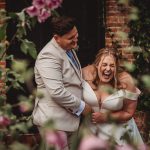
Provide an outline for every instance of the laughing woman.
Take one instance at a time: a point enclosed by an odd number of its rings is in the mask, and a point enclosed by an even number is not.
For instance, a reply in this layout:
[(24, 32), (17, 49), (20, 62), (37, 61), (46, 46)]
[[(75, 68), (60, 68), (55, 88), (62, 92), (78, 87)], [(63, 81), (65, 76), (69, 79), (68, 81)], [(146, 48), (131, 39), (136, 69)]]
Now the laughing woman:
[[(126, 144), (126, 140), (122, 137), (126, 134), (129, 136), (130, 142), (139, 145), (143, 145), (143, 141), (133, 118), (133, 115), (135, 112), (137, 104), (137, 100), (140, 93), (139, 89), (135, 87), (132, 77), (128, 73), (124, 72), (119, 72), (118, 57), (117, 59), (116, 52), (112, 49), (105, 48), (98, 51), (94, 65), (89, 66), (83, 69), (83, 76), (87, 82), (85, 81), (83, 85), (84, 90), (83, 93), (84, 99), (87, 103), (91, 105), (94, 111), (91, 121), (88, 122), (88, 125), (92, 132), (98, 136), (103, 139), (108, 140), (112, 137), (117, 145), (122, 145)], [(89, 80), (90, 73), (92, 78), (90, 78), (94, 81)], [(115, 124), (117, 121), (117, 125)]]

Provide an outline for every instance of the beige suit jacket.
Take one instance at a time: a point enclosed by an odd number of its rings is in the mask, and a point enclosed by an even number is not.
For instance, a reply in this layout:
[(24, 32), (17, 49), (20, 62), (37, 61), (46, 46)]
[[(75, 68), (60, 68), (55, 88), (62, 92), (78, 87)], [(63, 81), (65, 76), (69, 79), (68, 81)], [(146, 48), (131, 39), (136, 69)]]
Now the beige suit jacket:
[[(74, 131), (78, 129), (80, 117), (76, 116), (75, 113), (78, 108), (79, 108), (82, 98), (83, 100), (82, 93), (82, 82), (81, 65), (80, 68), (81, 69), (77, 69), (72, 62), (68, 57), (65, 50), (60, 47), (56, 42), (54, 38), (41, 50), (41, 51), (38, 56), (35, 65), (35, 80), (37, 84), (37, 92), (43, 94), (43, 98), (41, 98), (37, 97), (35, 101), (35, 107), (33, 111), (33, 123), (39, 126), (43, 126), (44, 123), (50, 119), (53, 119), (55, 123), (56, 127), (56, 129), (66, 131)], [(76, 53), (75, 56), (77, 60), (78, 60), (76, 56)], [(77, 62), (80, 64), (79, 61)]]

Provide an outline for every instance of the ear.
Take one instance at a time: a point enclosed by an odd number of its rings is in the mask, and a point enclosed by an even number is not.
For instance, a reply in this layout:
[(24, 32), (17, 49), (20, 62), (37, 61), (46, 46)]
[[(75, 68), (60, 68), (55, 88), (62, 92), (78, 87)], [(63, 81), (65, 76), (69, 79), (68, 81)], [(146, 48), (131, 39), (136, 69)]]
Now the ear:
[(56, 33), (54, 36), (53, 36), (57, 43), (59, 43), (60, 42), (59, 37)]

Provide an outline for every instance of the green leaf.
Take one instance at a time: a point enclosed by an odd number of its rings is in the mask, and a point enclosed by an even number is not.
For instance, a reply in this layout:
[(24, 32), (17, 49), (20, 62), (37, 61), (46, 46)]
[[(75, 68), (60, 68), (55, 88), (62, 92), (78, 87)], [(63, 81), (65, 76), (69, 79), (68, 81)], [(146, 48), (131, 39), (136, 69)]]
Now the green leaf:
[(14, 59), (14, 55), (8, 55), (7, 57), (6, 55), (6, 60), (10, 60), (13, 61)]
[(3, 24), (5, 25), (0, 25), (0, 41), (4, 40), (6, 37), (6, 30), (7, 24)]
[(35, 17), (29, 18), (27, 16), (26, 23), (27, 27), (31, 30), (34, 26), (35, 28), (36, 22), (37, 24), (37, 19)]
[(142, 78), (142, 80), (144, 84), (147, 88), (150, 88), (150, 75), (143, 75)]
[(37, 55), (37, 53), (36, 49), (34, 45), (33, 44), (30, 48), (29, 52), (28, 50), (29, 54), (33, 57), (32, 58), (36, 59)]
[(17, 26), (18, 27), (17, 31), (16, 36), (19, 42), (21, 40), (23, 36), (27, 34), (25, 28), (26, 27), (21, 26), (20, 22)]
[(11, 131), (14, 132), (16, 130), (18, 130), (24, 133), (26, 133), (28, 129), (25, 123), (24, 122), (20, 122), (16, 124), (15, 124), (10, 127)]
[(129, 62), (125, 62), (124, 65), (126, 69), (130, 72), (133, 72), (134, 71), (136, 67), (133, 63)]
[(133, 53), (134, 52), (142, 53), (142, 48), (138, 46), (130, 46), (126, 48), (125, 51)]
[(22, 89), (22, 86), (16, 81), (12, 83), (14, 84), (12, 85), (14, 89)]
[(25, 15), (24, 11), (22, 11), (18, 13), (15, 14), (18, 16), (20, 21), (25, 22)]
[(128, 20), (131, 20), (135, 21), (139, 19), (138, 15), (133, 13), (134, 14), (130, 14), (128, 18), (130, 19)]
[(121, 31), (117, 31), (116, 34), (117, 34), (120, 39), (121, 37), (121, 40), (126, 40), (128, 38), (128, 34), (125, 32)]
[(11, 73), (15, 74), (16, 77), (16, 72), (20, 72), (18, 73), (26, 71), (28, 64), (29, 63), (25, 60), (15, 60), (14, 62), (13, 60), (12, 66), (11, 66), (13, 70), (14, 71), (16, 71)]
[(21, 50), (24, 54), (27, 54), (28, 50), (28, 44), (27, 46), (26, 42), (23, 41), (20, 46)]
[(0, 44), (0, 57), (6, 49), (6, 46), (4, 42), (3, 42), (1, 43)]
[(8, 15), (11, 19), (16, 19), (17, 18), (17, 14), (14, 12), (9, 12)]
[(24, 77), (23, 75), (25, 81), (27, 81), (31, 80), (32, 76), (33, 78), (34, 73), (33, 68), (31, 68), (25, 71), (27, 72), (24, 73)]
[(129, 1), (130, 0), (118, 0), (118, 3), (121, 4), (128, 5)]
[(6, 96), (4, 95), (0, 95), (0, 106), (3, 106), (6, 99)]
[(9, 115), (12, 114), (12, 106), (10, 104), (6, 104), (4, 110), (2, 111), (6, 113), (5, 114)]
[(29, 53), (30, 55), (31, 56), (35, 59), (37, 55), (36, 48), (35, 49), (35, 44), (33, 42), (29, 41), (26, 39), (21, 41), (23, 42), (22, 43), (21, 46), (22, 44), (21, 49), (25, 54)]

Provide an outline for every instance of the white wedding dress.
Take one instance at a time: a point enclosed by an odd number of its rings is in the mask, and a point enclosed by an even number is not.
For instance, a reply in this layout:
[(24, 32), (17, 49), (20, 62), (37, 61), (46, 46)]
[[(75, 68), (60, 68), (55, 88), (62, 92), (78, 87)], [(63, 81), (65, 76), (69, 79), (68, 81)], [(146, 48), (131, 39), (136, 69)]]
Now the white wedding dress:
[[(133, 118), (131, 119), (125, 123), (120, 124), (110, 123), (96, 124), (92, 124), (91, 121), (88, 121), (88, 126), (92, 132), (92, 133), (105, 140), (108, 140), (110, 137), (113, 138), (118, 145), (124, 145), (126, 142), (126, 140), (124, 140), (123, 136), (127, 131), (128, 133), (128, 134), (131, 139), (135, 144), (140, 145), (144, 144), (138, 129), (136, 124)], [(95, 112), (99, 112), (99, 111), (104, 113), (110, 111), (114, 111), (121, 110), (121, 109), (123, 106), (123, 100), (126, 98), (132, 100), (137, 100), (138, 97), (140, 93), (140, 92), (137, 88), (137, 93), (132, 93), (128, 91), (122, 89), (115, 92), (109, 96), (102, 102), (101, 107), (100, 109), (99, 106), (97, 98), (93, 90), (90, 86), (85, 80), (83, 83), (83, 95), (85, 102), (89, 104), (93, 109)]]

